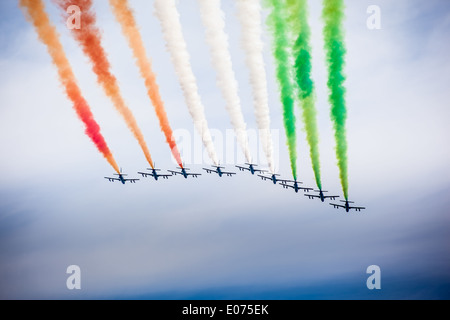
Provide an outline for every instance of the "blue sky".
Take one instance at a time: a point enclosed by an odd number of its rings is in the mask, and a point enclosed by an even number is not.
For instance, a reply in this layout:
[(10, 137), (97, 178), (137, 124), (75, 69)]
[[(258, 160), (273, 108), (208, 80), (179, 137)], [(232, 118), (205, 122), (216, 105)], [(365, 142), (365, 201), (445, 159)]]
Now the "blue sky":
[[(450, 290), (449, 226), (450, 184), (448, 137), (450, 65), (449, 61), (450, 5), (447, 1), (348, 1), (346, 10), (348, 132), (350, 198), (367, 207), (361, 214), (348, 214), (243, 173), (227, 180), (205, 174), (197, 180), (172, 179), (158, 182), (142, 179), (135, 185), (111, 184), (102, 177), (114, 173), (83, 132), (83, 128), (65, 96), (46, 50), (14, 1), (1, 1), (0, 6), (0, 120), (1, 174), (0, 179), (0, 299), (99, 298), (206, 299), (448, 299)], [(105, 46), (125, 99), (137, 118), (158, 167), (171, 170), (174, 166), (131, 53), (106, 1), (95, 3)], [(83, 91), (119, 164), (132, 176), (147, 166), (137, 144), (98, 85), (87, 60), (70, 35), (53, 3), (46, 1), (48, 11), (61, 36), (61, 40)], [(156, 73), (172, 127), (196, 135), (150, 1), (130, 0)], [(231, 127), (210, 61), (196, 1), (183, 0), (177, 4), (210, 127), (223, 134)], [(324, 189), (341, 195), (334, 151), (333, 133), (329, 115), (319, 1), (310, 1), (310, 23), (312, 28), (314, 77), (316, 84), (322, 172)], [(223, 0), (222, 5), (245, 118), (250, 130), (256, 128), (244, 54), (240, 45), (240, 29), (233, 0)], [(264, 26), (265, 56), (272, 126), (279, 134), (276, 151), (279, 155), (278, 172), (289, 179), (289, 165), (269, 34)], [(314, 181), (303, 132), (299, 121), (299, 177), (309, 187)], [(82, 291), (69, 291), (66, 287), (66, 267), (73, 264), (79, 265), (82, 273)], [(374, 264), (381, 266), (382, 290), (372, 292), (366, 288), (366, 267)], [(367, 30), (367, 7), (373, 3), (381, 7), (382, 30)], [(193, 170), (200, 171), (203, 164), (191, 164)]]

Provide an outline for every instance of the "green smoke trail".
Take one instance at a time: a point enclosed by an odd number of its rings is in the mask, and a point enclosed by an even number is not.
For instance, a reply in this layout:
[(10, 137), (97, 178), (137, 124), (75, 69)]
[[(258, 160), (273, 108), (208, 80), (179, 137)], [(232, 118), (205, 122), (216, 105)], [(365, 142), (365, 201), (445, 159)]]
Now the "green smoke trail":
[(347, 162), (346, 115), (345, 89), (344, 85), (345, 79), (343, 72), (345, 61), (346, 48), (344, 42), (343, 20), (344, 16), (344, 4), (343, 0), (324, 0), (322, 16), (324, 20), (325, 24), (323, 31), (328, 70), (328, 75), (329, 101), (331, 105), (331, 117), (334, 125), (336, 145), (336, 155), (337, 157), (341, 183), (345, 199), (348, 199), (348, 183)]
[(292, 81), (291, 67), (289, 62), (291, 58), (289, 47), (289, 38), (285, 22), (288, 16), (284, 1), (276, 0), (266, 0), (265, 3), (271, 10), (271, 12), (267, 19), (267, 24), (273, 35), (273, 53), (276, 61), (276, 73), (280, 91), (280, 96), (283, 107), (283, 117), (285, 130), (287, 138), (287, 144), (289, 152), (291, 168), (294, 179), (297, 180), (297, 171), (296, 132), (294, 108), (294, 85)]
[(308, 23), (308, 7), (307, 0), (287, 0), (287, 9), (290, 14), (288, 18), (289, 31), (293, 37), (294, 43), (292, 47), (292, 52), (294, 59), (295, 80), (298, 87), (298, 96), (302, 111), (302, 118), (310, 151), (310, 156), (317, 186), (322, 189), (321, 181), (319, 151), (319, 136), (317, 124), (314, 83), (311, 76), (312, 71), (310, 37), (311, 32)]

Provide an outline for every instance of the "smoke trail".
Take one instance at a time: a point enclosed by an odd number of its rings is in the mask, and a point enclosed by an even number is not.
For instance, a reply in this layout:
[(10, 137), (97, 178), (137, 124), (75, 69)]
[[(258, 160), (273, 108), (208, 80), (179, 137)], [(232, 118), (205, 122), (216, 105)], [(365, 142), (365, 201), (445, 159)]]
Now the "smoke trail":
[(238, 95), (238, 86), (233, 69), (228, 46), (228, 39), (225, 30), (224, 13), (220, 7), (220, 0), (198, 0), (203, 23), (206, 29), (206, 40), (210, 48), (213, 65), (217, 73), (217, 82), (219, 87), (226, 102), (226, 108), (229, 114), (239, 144), (248, 162), (252, 161), (249, 147), (246, 126), (242, 112), (240, 103), (240, 99)]
[(89, 106), (83, 97), (77, 83), (71, 67), (59, 39), (59, 36), (55, 28), (51, 23), (45, 9), (44, 3), (40, 0), (20, 0), (19, 4), (23, 9), (27, 19), (33, 24), (38, 34), (40, 40), (45, 44), (54, 64), (57, 68), (59, 78), (65, 89), (67, 96), (73, 102), (73, 107), (85, 126), (85, 132), (117, 173), (120, 173), (119, 168), (100, 131), (100, 127), (95, 120)]
[(238, 17), (242, 27), (242, 45), (246, 54), (246, 63), (250, 72), (250, 82), (252, 87), (254, 104), (254, 109), (263, 149), (271, 172), (274, 172), (273, 145), (270, 129), (270, 113), (268, 103), (267, 81), (263, 55), (263, 43), (261, 39), (262, 35), (261, 25), (262, 21), (261, 14), (261, 9), (259, 0), (239, 0), (236, 2), (238, 10)]
[(77, 5), (80, 9), (82, 13), (82, 27), (79, 29), (73, 29), (72, 33), (75, 38), (83, 49), (84, 53), (88, 56), (92, 63), (93, 70), (97, 76), (97, 80), (113, 103), (116, 109), (121, 115), (134, 136), (138, 141), (150, 166), (154, 169), (154, 165), (143, 135), (131, 111), (125, 103), (121, 95), (117, 81), (111, 71), (111, 67), (104, 49), (101, 44), (101, 34), (96, 25), (96, 17), (92, 9), (92, 0), (53, 0), (62, 10), (66, 18), (70, 18), (66, 10), (69, 5)]
[(185, 40), (182, 33), (182, 29), (178, 11), (175, 4), (174, 0), (155, 0), (154, 6), (156, 15), (160, 21), (167, 48), (169, 52), (184, 95), (187, 106), (194, 123), (195, 128), (201, 136), (204, 145), (207, 151), (209, 156), (215, 165), (219, 163), (208, 126), (204, 111), (204, 107), (199, 94), (195, 76), (194, 76), (190, 62), (190, 58)]
[(156, 76), (152, 70), (151, 62), (147, 57), (146, 51), (132, 11), (127, 0), (110, 0), (110, 5), (115, 15), (117, 20), (120, 24), (123, 32), (126, 37), (136, 59), (136, 62), (145, 81), (148, 95), (151, 100), (160, 123), (160, 126), (171, 149), (173, 155), (179, 166), (183, 166), (181, 158), (176, 143), (173, 138), (173, 134), (165, 109), (164, 104), (160, 95), (159, 88), (156, 80)]
[(317, 186), (321, 189), (320, 163), (319, 156), (319, 137), (317, 125), (314, 88), (314, 83), (312, 79), (311, 51), (310, 42), (310, 28), (308, 24), (308, 7), (307, 0), (287, 0), (287, 8), (290, 15), (288, 20), (289, 24), (289, 29), (294, 38), (294, 44), (292, 48), (292, 52), (295, 62), (295, 78), (298, 89), (299, 102), (302, 108), (302, 119), (305, 127), (306, 135), (310, 150), (310, 156)]
[(347, 115), (346, 111), (345, 92), (344, 81), (345, 83), (345, 76), (343, 72), (345, 61), (346, 48), (345, 48), (343, 27), (344, 9), (344, 4), (343, 0), (324, 0), (322, 16), (324, 20), (325, 25), (323, 30), (328, 71), (328, 75), (329, 101), (331, 105), (331, 117), (334, 125), (336, 145), (336, 153), (340, 175), (341, 184), (343, 189), (344, 197), (348, 200), (348, 183), (347, 160), (346, 120)]
[(288, 15), (285, 9), (285, 4), (277, 0), (267, 0), (266, 4), (271, 8), (271, 12), (267, 20), (267, 24), (272, 32), (274, 40), (273, 47), (273, 53), (275, 58), (277, 79), (279, 84), (281, 101), (283, 106), (283, 116), (290, 159), (291, 168), (294, 179), (297, 179), (297, 170), (296, 133), (294, 107), (294, 102), (293, 97), (295, 92), (292, 77), (290, 63), (291, 56), (289, 50), (289, 43), (288, 30), (286, 30), (286, 22)]

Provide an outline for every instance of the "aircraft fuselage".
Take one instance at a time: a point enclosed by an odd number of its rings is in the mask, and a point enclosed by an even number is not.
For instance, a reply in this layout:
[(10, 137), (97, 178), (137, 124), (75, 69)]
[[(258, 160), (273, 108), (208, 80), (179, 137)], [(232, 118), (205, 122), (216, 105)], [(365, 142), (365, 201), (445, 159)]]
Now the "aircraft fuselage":
[(274, 173), (271, 178), (274, 185), (275, 184), (277, 183), (277, 179)]
[(325, 201), (324, 195), (321, 189), (319, 193), (320, 199), (322, 202), (326, 202)]
[(349, 212), (350, 210), (349, 204), (347, 200), (345, 203), (345, 208), (346, 212)]

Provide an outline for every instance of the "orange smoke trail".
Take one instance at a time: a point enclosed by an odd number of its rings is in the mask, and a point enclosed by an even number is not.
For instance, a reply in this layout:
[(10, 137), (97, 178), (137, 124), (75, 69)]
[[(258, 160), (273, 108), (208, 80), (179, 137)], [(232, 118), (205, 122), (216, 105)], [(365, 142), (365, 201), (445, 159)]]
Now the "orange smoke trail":
[(49, 53), (57, 69), (60, 80), (63, 85), (67, 95), (73, 103), (73, 106), (77, 114), (84, 124), (86, 129), (86, 133), (94, 143), (98, 149), (115, 170), (119, 173), (119, 168), (103, 137), (100, 132), (100, 128), (94, 118), (89, 106), (83, 97), (77, 83), (71, 67), (59, 40), (59, 36), (55, 28), (51, 23), (45, 9), (44, 3), (40, 0), (20, 0), (19, 4), (24, 10), (26, 18), (33, 24), (40, 39), (47, 47)]
[(111, 71), (111, 67), (105, 51), (101, 43), (101, 34), (96, 25), (96, 18), (95, 14), (92, 10), (92, 0), (53, 0), (63, 10), (65, 18), (69, 18), (69, 14), (66, 11), (70, 5), (75, 5), (80, 8), (82, 15), (82, 23), (80, 29), (72, 29), (72, 34), (81, 46), (84, 53), (88, 56), (91, 61), (93, 66), (93, 70), (97, 76), (97, 80), (104, 90), (106, 94), (112, 101), (116, 109), (124, 119), (128, 127), (138, 141), (150, 166), (154, 169), (154, 165), (151, 156), (143, 135), (131, 111), (127, 106), (122, 98), (117, 80)]
[(135, 19), (132, 11), (127, 0), (110, 0), (110, 5), (115, 15), (117, 20), (120, 24), (123, 32), (131, 48), (136, 59), (136, 62), (140, 70), (141, 75), (144, 79), (148, 95), (154, 107), (156, 113), (159, 120), (160, 126), (171, 149), (173, 155), (179, 166), (182, 167), (182, 161), (176, 143), (173, 139), (173, 134), (158, 87), (155, 74), (152, 70), (152, 66), (150, 61), (147, 57), (146, 50)]

